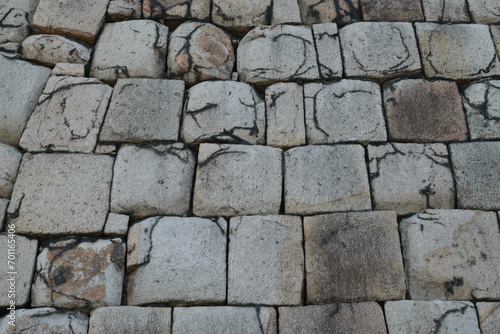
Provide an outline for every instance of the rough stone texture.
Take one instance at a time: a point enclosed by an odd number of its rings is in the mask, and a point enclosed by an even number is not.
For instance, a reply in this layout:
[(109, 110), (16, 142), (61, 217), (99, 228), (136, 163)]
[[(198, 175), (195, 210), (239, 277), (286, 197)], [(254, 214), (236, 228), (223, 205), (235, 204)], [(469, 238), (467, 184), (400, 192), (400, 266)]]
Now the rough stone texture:
[(137, 77), (156, 78), (163, 78), (165, 74), (167, 42), (168, 28), (156, 22), (148, 20), (133, 20), (106, 24), (101, 32), (94, 51), (90, 72), (90, 76), (99, 78), (104, 81), (113, 83), (119, 78)]
[(395, 212), (379, 211), (340, 213), (308, 217), (304, 217), (304, 226), (307, 291), (307, 304), (321, 304), (335, 302), (350, 302), (374, 300), (378, 301), (404, 298), (406, 291), (405, 278), (398, 231), (397, 219)]
[(272, 0), (272, 16), (269, 24), (273, 25), (290, 23), (293, 24), (301, 24), (300, 9), (299, 10), (298, 0)]
[(22, 154), (20, 151), (13, 147), (0, 143), (0, 198), (10, 198), (16, 179), (20, 162), (22, 158)]
[(302, 20), (302, 24), (311, 24), (332, 22), (339, 23), (349, 23), (362, 20), (361, 12), (359, 8), (359, 4), (358, 0), (298, 0)]
[(226, 306), (224, 307), (205, 307), (175, 308), (173, 316), (175, 320), (173, 326), (173, 333), (180, 334), (201, 333), (199, 334), (210, 333), (250, 333), (277, 334), (277, 317), (275, 308), (255, 307), (234, 307)]
[(477, 23), (488, 24), (496, 24), (500, 23), (500, 5), (497, 1), (491, 0), (468, 0), (469, 9), (472, 17), (473, 21)]
[(460, 96), (456, 82), (447, 81), (428, 81), (424, 79), (409, 79), (396, 81), (384, 84), (383, 88), (384, 102), (390, 139), (396, 141), (432, 142), (467, 141), (467, 126)]
[(111, 212), (116, 213), (127, 214), (137, 218), (156, 215), (170, 215), (183, 216), (187, 215), (190, 205), (192, 182), (196, 159), (194, 153), (182, 143), (173, 144), (137, 145), (123, 145), (118, 152), (114, 168), (113, 183), (111, 194)]
[(212, 0), (212, 12), (211, 19), (214, 24), (234, 30), (247, 30), (255, 26), (266, 25), (271, 24), (271, 19), (273, 12), (273, 0), (258, 0), (250, 2), (243, 0)]
[(169, 39), (169, 45), (167, 61), (168, 69), (167, 73), (169, 78), (184, 79), (188, 85), (196, 84), (201, 81), (218, 79), (222, 80), (226, 80), (230, 79), (236, 60), (232, 43), (231, 38), (227, 33), (213, 25), (208, 23), (198, 22), (187, 22), (179, 26), (171, 35)]
[(48, 241), (42, 245), (37, 259), (36, 272), (31, 294), (33, 307), (48, 306), (71, 308), (93, 308), (111, 305), (120, 305), (122, 294), (122, 286), (124, 275), (124, 264), (126, 252), (126, 244), (120, 239), (89, 239), (77, 237)]
[(290, 214), (313, 214), (334, 211), (371, 210), (371, 200), (363, 148), (359, 145), (338, 145), (336, 146), (306, 146), (293, 148), (285, 152), (285, 176), (284, 195), (285, 213)]
[(316, 334), (331, 333), (333, 329), (337, 333), (357, 333), (386, 334), (387, 332), (382, 308), (376, 302), (367, 302), (365, 303), (339, 304), (321, 305), (315, 305), (299, 307), (281, 307), (278, 309), (279, 315), (279, 332), (283, 334), (290, 334), (301, 333)]
[(476, 305), (477, 313), (478, 311), (479, 323), (482, 334), (497, 334), (500, 327), (500, 303), (495, 303), (477, 302)]
[(442, 144), (412, 144), (390, 143), (385, 145), (375, 146), (368, 146), (370, 177), (374, 209), (379, 210), (394, 210), (400, 215), (411, 213), (420, 212), (428, 208), (454, 208), (455, 202), (455, 189), (446, 146)]
[(39, 66), (32, 65), (26, 62), (12, 58), (3, 53), (0, 53), (0, 85), (0, 142), (17, 147), (23, 131), (26, 124), (50, 75), (50, 69)]
[(117, 146), (112, 144), (98, 144), (95, 150), (95, 154), (106, 154), (115, 155), (117, 152)]
[(474, 143), (452, 144), (450, 146), (451, 159), (457, 186), (457, 203), (459, 208), (473, 209), (500, 210), (500, 162), (498, 158), (500, 155), (500, 142), (476, 142)]
[(241, 144), (265, 144), (266, 116), (266, 105), (255, 89), (249, 84), (233, 81), (216, 81), (214, 82), (203, 82), (191, 88), (188, 92), (183, 117), (182, 137), (185, 142), (197, 144), (203, 142), (223, 142)]
[(472, 140), (477, 140), (500, 139), (500, 80), (489, 80), (471, 84), (464, 89), (463, 96), (463, 103), (467, 117), (470, 134)]
[(407, 21), (412, 22), (425, 20), (424, 18), (421, 1), (409, 0), (360, 0), (363, 18), (366, 21)]
[(7, 7), (19, 9), (27, 13), (28, 13), (28, 17), (29, 21), (31, 21), (40, 0), (2, 0), (0, 7)]
[(4, 222), (6, 218), (6, 213), (9, 202), (9, 200), (7, 199), (0, 198), (0, 230), (4, 231)]
[(110, 0), (107, 10), (107, 14), (108, 18), (112, 21), (121, 21), (133, 19), (140, 19), (142, 11), (142, 0)]
[(79, 42), (57, 35), (39, 34), (41, 35), (32, 35), (24, 40), (21, 47), (21, 52), (24, 59), (32, 60), (43, 65), (51, 67), (58, 63), (69, 63), (86, 64), (89, 62), (92, 50), (93, 49)]
[(185, 85), (183, 81), (177, 80), (137, 79), (119, 79), (116, 83), (103, 127), (98, 140), (105, 142), (137, 142), (174, 141), (178, 140)]
[(89, 329), (89, 334), (99, 334), (120, 333), (125, 334), (148, 333), (156, 333), (171, 334), (171, 308), (150, 307), (146, 308), (142, 307), (126, 306), (117, 307), (115, 306), (95, 309), (91, 313)]
[(466, 0), (422, 0), (422, 3), (426, 21), (437, 22), (441, 23), (448, 22), (470, 22), (470, 18), (469, 18)]
[(143, 5), (142, 12), (144, 18), (157, 19), (164, 19), (170, 22), (185, 20), (192, 20), (208, 21), (210, 14), (210, 0), (143, 0)]
[(0, 320), (0, 332), (7, 334), (14, 334), (18, 333), (29, 334), (52, 333), (60, 333), (87, 334), (89, 319), (85, 313), (73, 311), (68, 311), (46, 307), (47, 308), (25, 309), (16, 310), (16, 315), (15, 328), (7, 323), (11, 320), (6, 316)]
[(57, 63), (54, 67), (51, 74), (53, 76), (66, 76), (85, 77), (85, 65), (83, 64), (61, 63)]
[(491, 25), (490, 28), (491, 33), (496, 49), (497, 53), (499, 56), (500, 58), (500, 25)]
[(89, 43), (94, 43), (97, 35), (105, 19), (106, 11), (108, 4), (110, 0), (89, 0), (85, 1), (75, 0), (56, 1), (52, 0), (40, 0), (32, 21), (31, 28), (37, 33), (60, 34), (79, 39)]
[(314, 144), (344, 142), (352, 142), (387, 141), (387, 135), (381, 100), (380, 86), (375, 82), (346, 79), (327, 84), (319, 83), (309, 83), (304, 86), (306, 131), (308, 144)]
[(496, 213), (467, 210), (428, 210), (424, 213), (415, 215), (403, 220), (401, 224), (401, 233), (404, 257), (409, 286), (409, 293), (412, 299), (428, 300), (437, 299), (470, 300), (475, 299), (484, 300), (500, 298), (499, 274), (500, 270), (500, 234), (497, 221)]
[[(3, 308), (9, 306), (11, 299), (9, 297), (12, 281), (8, 281), (9, 278), (15, 277), (15, 304), (16, 308), (24, 306), (29, 302), (30, 290), (34, 272), (37, 253), (38, 241), (29, 239), (18, 235), (11, 239), (8, 234), (0, 234), (0, 249), (2, 249), (1, 261), (4, 264), (0, 273), (0, 288), (5, 292), (0, 295), (0, 306)], [(15, 258), (7, 256), (11, 254), (11, 250), (14, 250)], [(6, 231), (12, 229), (8, 225)], [(16, 248), (11, 248), (13, 244)]]
[(16, 52), (19, 45), (29, 34), (29, 28), (28, 13), (18, 9), (10, 7), (3, 7), (0, 2), (0, 50), (11, 51)]
[(201, 144), (199, 149), (198, 164), (196, 175), (193, 204), (193, 213), (198, 216), (227, 216), (257, 214), (278, 214), (281, 202), (282, 182), (282, 149), (263, 146), (259, 146), (216, 144)]
[(359, 76), (380, 79), (416, 75), (421, 73), (421, 66), (417, 44), (413, 28), (411, 23), (401, 22), (360, 22), (346, 26), (340, 30), (340, 35), (344, 64), (344, 69), (346, 76)]
[(302, 221), (300, 217), (294, 216), (245, 216), (231, 218), (229, 236), (228, 275), (228, 304), (275, 305), (299, 305), (303, 302), (302, 297), (302, 292), (304, 285), (304, 255), (302, 247)]
[(390, 334), (423, 333), (446, 333), (469, 334), (480, 334), (476, 312), (473, 304), (469, 302), (449, 301), (419, 301), (403, 300), (401, 301), (390, 301), (385, 303), (385, 312), (388, 330)]
[(100, 234), (104, 225), (108, 211), (108, 202), (111, 183), (113, 159), (109, 156), (80, 154), (57, 154), (25, 154), (23, 158), (8, 210), (12, 223), (15, 223), (17, 232), (33, 235), (92, 234)]
[(317, 24), (313, 25), (313, 32), (317, 53), (318, 63), (321, 76), (322, 79), (330, 79), (342, 77), (343, 69), (339, 38), (337, 26), (335, 23), (325, 23), (321, 24)]
[(238, 61), (237, 66), (241, 81), (257, 84), (269, 84), (278, 81), (290, 81), (319, 79), (320, 75), (316, 58), (316, 53), (311, 27), (303, 26), (279, 25), (277, 26), (270, 26), (258, 27), (250, 31), (240, 42), (237, 51), (237, 57)]
[(265, 95), (266, 104), (267, 122), (266, 132), (267, 145), (284, 148), (302, 145), (306, 143), (305, 133), (303, 88), (299, 85), (295, 83), (278, 83), (266, 88)]
[(128, 305), (139, 305), (157, 303), (167, 303), (171, 305), (208, 304), (212, 305), (224, 303), (226, 296), (226, 250), (227, 222), (222, 218), (214, 219), (169, 217), (158, 217), (147, 219), (132, 226), (128, 236), (129, 250), (127, 260), (127, 271), (135, 270), (129, 276), (127, 301)]
[(119, 214), (109, 213), (107, 217), (106, 223), (103, 231), (104, 235), (119, 236), (126, 236), (128, 231), (129, 215), (123, 215)]
[(500, 64), (488, 27), (484, 25), (467, 24), (442, 25), (434, 23), (416, 23), (416, 29), (425, 75), (430, 78), (443, 78), (459, 80), (474, 79), (500, 74)]

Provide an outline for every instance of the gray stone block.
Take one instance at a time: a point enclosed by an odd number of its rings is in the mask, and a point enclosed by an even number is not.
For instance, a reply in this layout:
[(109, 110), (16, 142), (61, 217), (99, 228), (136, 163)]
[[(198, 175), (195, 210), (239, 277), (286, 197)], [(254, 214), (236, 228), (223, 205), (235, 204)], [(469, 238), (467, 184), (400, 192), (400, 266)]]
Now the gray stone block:
[(104, 227), (103, 234), (109, 236), (126, 236), (128, 231), (129, 215), (123, 215), (119, 214), (109, 213)]
[(7, 199), (0, 198), (0, 230), (3, 231), (4, 229), (4, 223), (6, 220), (7, 215), (6, 214), (8, 205), (10, 201)]
[(54, 67), (51, 74), (53, 76), (66, 76), (85, 77), (85, 66), (84, 64), (62, 63), (57, 63)]
[(470, 11), (473, 21), (477, 23), (488, 24), (496, 24), (500, 23), (500, 5), (497, 1), (493, 0), (468, 0), (468, 7)]
[(169, 22), (173, 22), (181, 20), (193, 20), (208, 21), (210, 14), (210, 0), (143, 0), (142, 14), (144, 18), (155, 19), (163, 19)]
[(17, 52), (18, 47), (29, 34), (29, 26), (28, 13), (22, 10), (8, 6), (4, 7), (3, 4), (0, 4), (0, 50)]
[(104, 307), (92, 310), (90, 318), (89, 329), (89, 334), (101, 334), (118, 333), (125, 334), (148, 333), (156, 333), (171, 334), (171, 308), (161, 307), (147, 307), (121, 306), (112, 306), (110, 307)]
[(271, 19), (269, 25), (288, 24), (301, 24), (300, 9), (297, 0), (272, 0), (271, 4), (272, 8), (272, 14)]
[(121, 21), (133, 19), (140, 19), (142, 12), (142, 0), (110, 0), (107, 10), (107, 17), (112, 21)]
[(463, 93), (463, 104), (467, 117), (470, 134), (472, 140), (500, 140), (500, 80), (487, 80), (470, 84), (465, 89)]
[(212, 10), (211, 21), (215, 24), (232, 30), (247, 31), (255, 26), (265, 25), (269, 25), (273, 12), (273, 0), (258, 0), (250, 2), (239, 0), (212, 0)]
[(462, 22), (470, 22), (467, 6), (466, 0), (449, 0), (445, 1), (439, 0), (422, 0), (422, 3), (426, 21), (443, 23), (444, 22), (453, 22), (457, 23)]
[(342, 77), (343, 71), (342, 59), (337, 24), (332, 23), (313, 24), (313, 33), (317, 52), (317, 56), (321, 78), (324, 79), (330, 79)]
[(18, 171), (19, 166), (22, 158), (22, 154), (20, 151), (13, 147), (0, 143), (0, 198), (4, 198), (9, 199), (12, 193), (13, 188), (17, 177)]
[(491, 33), (496, 49), (497, 53), (499, 56), (500, 58), (500, 25), (491, 25), (490, 28)]
[(21, 10), (29, 14), (29, 21), (31, 21), (40, 0), (2, 0), (2, 6), (20, 9)]
[(476, 302), (476, 307), (478, 314), (480, 328), (482, 334), (497, 334), (500, 327), (500, 302)]
[(302, 19), (302, 23), (310, 25), (320, 23), (328, 23), (332, 22), (344, 24), (362, 20), (361, 9), (360, 11), (359, 1), (353, 0), (298, 0)]

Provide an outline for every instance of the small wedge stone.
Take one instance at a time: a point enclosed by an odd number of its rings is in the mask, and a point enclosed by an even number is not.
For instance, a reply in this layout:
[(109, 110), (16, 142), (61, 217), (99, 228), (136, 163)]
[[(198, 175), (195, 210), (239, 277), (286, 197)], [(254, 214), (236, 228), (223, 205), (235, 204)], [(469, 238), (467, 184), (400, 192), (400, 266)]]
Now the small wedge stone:
[(437, 22), (441, 23), (448, 22), (458, 23), (465, 22), (470, 22), (470, 18), (468, 12), (466, 0), (422, 0), (423, 8), (425, 16), (425, 20), (431, 22)]
[(363, 19), (366, 21), (404, 21), (409, 22), (422, 21), (424, 20), (424, 16), (421, 2), (412, 0), (360, 0), (360, 4), (362, 9)]
[(148, 307), (120, 306), (112, 306), (110, 307), (104, 307), (92, 310), (90, 318), (89, 330), (88, 334), (101, 334), (118, 333), (125, 334), (148, 333), (156, 333), (171, 334), (171, 308)]
[(22, 158), (22, 154), (20, 151), (13, 147), (0, 143), (0, 198), (4, 198), (8, 199), (11, 195), (17, 175), (19, 166)]
[(126, 236), (128, 231), (129, 216), (120, 214), (109, 213), (107, 217), (106, 223), (104, 229), (103, 234), (109, 236)]
[(107, 15), (110, 20), (115, 22), (117, 21), (121, 21), (135, 19), (140, 19), (142, 11), (142, 0), (110, 0), (107, 10)]
[(363, 20), (362, 19), (361, 11), (359, 7), (359, 1), (355, 0), (298, 0), (303, 24), (308, 24), (310, 25), (320, 23), (339, 23), (343, 24), (350, 23)]
[(53, 76), (66, 76), (85, 77), (85, 65), (83, 64), (61, 63), (57, 63), (54, 67), (51, 74)]
[(500, 3), (494, 0), (467, 0), (473, 21), (477, 23), (488, 24), (496, 24), (500, 23)]
[(491, 303), (483, 302), (476, 303), (476, 307), (478, 314), (481, 331), (482, 334), (497, 334), (500, 327), (500, 303), (496, 302), (489, 302)]
[(144, 18), (155, 19), (163, 19), (172, 22), (186, 20), (191, 20), (208, 21), (210, 14), (210, 0), (143, 0), (143, 5), (142, 12)]
[(488, 80), (470, 84), (465, 89), (463, 93), (463, 103), (467, 117), (470, 134), (472, 140), (487, 140), (491, 139), (496, 140), (500, 140), (500, 80)]
[(313, 25), (313, 32), (317, 53), (319, 68), (322, 79), (330, 79), (342, 77), (343, 71), (342, 61), (338, 31), (336, 23), (324, 23), (322, 24), (317, 24)]

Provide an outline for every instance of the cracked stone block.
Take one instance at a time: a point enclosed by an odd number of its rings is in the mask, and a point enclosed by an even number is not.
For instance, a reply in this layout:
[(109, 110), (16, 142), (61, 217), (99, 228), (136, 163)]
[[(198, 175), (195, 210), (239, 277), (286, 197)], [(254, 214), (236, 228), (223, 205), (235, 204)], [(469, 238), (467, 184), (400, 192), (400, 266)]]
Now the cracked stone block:
[(210, 0), (143, 0), (142, 14), (144, 18), (155, 19), (163, 19), (169, 22), (173, 22), (185, 20), (194, 20), (207, 21), (210, 16)]
[(204, 142), (223, 142), (239, 144), (265, 144), (266, 120), (266, 108), (265, 103), (255, 89), (250, 84), (233, 81), (215, 81), (213, 82), (202, 82), (192, 87), (188, 92), (183, 115), (182, 136), (184, 141), (188, 143), (197, 144)]
[(113, 83), (120, 78), (140, 77), (145, 78), (163, 78), (165, 75), (168, 28), (165, 26), (156, 22), (148, 20), (134, 20), (121, 22), (105, 24), (96, 44), (90, 69), (90, 76), (98, 78), (106, 82)]
[(332, 146), (312, 145), (293, 148), (285, 152), (284, 157), (285, 162), (284, 195), (285, 213), (290, 214), (314, 214), (334, 211), (371, 210), (370, 192), (363, 149), (361, 145), (340, 145)]
[(28, 20), (31, 22), (33, 16), (38, 5), (40, 0), (2, 0), (0, 6), (1, 7), (6, 7), (15, 8), (23, 11), (27, 13), (28, 13)]
[(57, 1), (51, 0), (40, 0), (32, 20), (31, 27), (35, 33), (42, 33), (63, 35), (81, 40), (85, 42), (93, 44), (105, 20), (106, 11), (110, 0), (89, 0), (85, 1), (75, 0), (61, 0)]
[(29, 24), (28, 15), (25, 11), (10, 7), (2, 7), (3, 4), (0, 4), (0, 50), (17, 52), (18, 47), (29, 34)]
[(480, 329), (482, 334), (497, 334), (500, 327), (500, 303), (496, 302), (479, 302), (475, 304), (478, 313)]
[(450, 144), (450, 150), (452, 163), (457, 187), (458, 208), (471, 209), (500, 210), (500, 161), (498, 158), (500, 155), (500, 142), (475, 142), (473, 143)]
[(115, 85), (111, 101), (99, 138), (100, 142), (128, 142), (137, 143), (141, 142), (174, 141), (178, 140), (185, 85), (184, 81), (178, 80), (136, 79), (118, 79)]
[(494, 43), (496, 47), (497, 53), (499, 56), (500, 58), (500, 25), (491, 25), (490, 28), (491, 33), (493, 40)]
[(388, 332), (392, 334), (421, 333), (439, 333), (476, 334), (481, 334), (475, 309), (473, 304), (469, 302), (457, 301), (442, 301), (438, 300), (432, 301), (424, 301), (403, 300), (399, 301), (392, 301), (386, 302), (384, 306)]
[(346, 76), (365, 77), (379, 79), (385, 79), (397, 77), (404, 77), (417, 75), (421, 73), (421, 64), (415, 34), (411, 23), (407, 22), (359, 22), (343, 27), (340, 31), (340, 37), (344, 62), (344, 68)]
[(500, 23), (500, 4), (495, 0), (468, 0), (468, 2), (470, 13), (474, 22), (478, 23), (487, 24), (496, 24)]
[(197, 22), (187, 22), (180, 25), (171, 35), (169, 39), (169, 46), (167, 60), (167, 65), (168, 69), (167, 74), (169, 78), (184, 79), (189, 86), (205, 80), (229, 80), (236, 62), (234, 48), (230, 37), (227, 33), (215, 26), (209, 23)]
[(18, 171), (19, 166), (22, 158), (22, 154), (20, 151), (13, 147), (0, 143), (0, 198), (10, 198), (16, 179)]
[(383, 89), (383, 97), (387, 118), (389, 137), (395, 141), (435, 142), (464, 141), (468, 139), (466, 122), (461, 99), (456, 82), (449, 81), (430, 81), (423, 79), (409, 79), (395, 81), (384, 84)]
[(422, 0), (422, 3), (426, 21), (437, 22), (441, 23), (448, 22), (453, 22), (457, 23), (462, 22), (470, 22), (467, 6), (466, 0)]
[(336, 213), (317, 216), (304, 217), (304, 227), (307, 291), (307, 304), (322, 304), (334, 302), (356, 302), (361, 301), (403, 299), (406, 293), (405, 278), (398, 231), (397, 217), (394, 212), (384, 211), (371, 211), (367, 212)]
[(242, 307), (221, 306), (217, 307), (199, 307), (175, 308), (173, 315), (174, 320), (172, 332), (177, 334), (204, 333), (250, 333), (277, 334), (277, 318), (276, 309), (269, 307)]
[(99, 132), (112, 92), (112, 88), (97, 79), (61, 76), (51, 76), (27, 124), (19, 143), (22, 148), (31, 152), (51, 152), (55, 151), (66, 152), (77, 152), (90, 153), (94, 151), (96, 145)]
[(119, 236), (126, 236), (128, 231), (129, 216), (127, 215), (117, 214), (113, 213), (109, 213), (106, 221), (103, 233), (104, 235)]
[[(168, 303), (172, 305), (185, 305), (224, 304), (226, 296), (226, 252), (227, 222), (223, 218), (215, 219), (168, 217), (154, 217), (137, 223), (131, 227), (128, 237), (127, 270), (132, 271), (129, 276), (127, 299), (127, 305), (141, 305), (157, 303)], [(198, 330), (191, 333), (199, 333)]]
[(287, 24), (302, 24), (298, 0), (272, 0), (272, 15), (269, 23), (270, 25)]
[(66, 76), (85, 77), (85, 66), (84, 64), (62, 63), (58, 63), (56, 64), (55, 64), (51, 74), (53, 76)]
[(234, 217), (230, 220), (228, 266), (228, 304), (237, 305), (299, 305), (303, 302), (302, 295), (304, 284), (304, 255), (302, 247), (302, 221), (300, 217), (294, 216), (245, 216), (243, 217)]
[(17, 233), (39, 236), (46, 236), (76, 234), (101, 234), (108, 212), (108, 204), (112, 174), (113, 158), (108, 156), (83, 154), (38, 154), (34, 155), (27, 153), (23, 158), (8, 210), (10, 222), (15, 224)]
[(261, 214), (278, 214), (280, 209), (282, 193), (282, 150), (277, 148), (262, 146), (215, 144), (200, 144), (193, 202), (193, 213), (198, 216), (227, 216)]
[[(30, 289), (34, 273), (36, 259), (37, 255), (38, 241), (21, 236), (16, 234), (14, 238), (10, 238), (8, 234), (0, 234), (0, 249), (2, 249), (1, 259), (4, 264), (0, 273), (0, 288), (5, 292), (0, 295), (0, 306), (3, 308), (9, 306), (11, 300), (14, 300), (16, 308), (26, 305), (29, 301), (30, 293)], [(5, 232), (12, 231), (12, 224), (7, 224)], [(16, 295), (13, 299), (8, 297), (13, 293)], [(11, 287), (13, 282), (16, 288)], [(11, 256), (15, 253), (15, 257)], [(8, 280), (14, 278), (14, 280)]]
[(237, 51), (237, 64), (238, 72), (242, 81), (254, 84), (270, 84), (279, 81), (314, 80), (320, 78), (315, 47), (311, 28), (306, 26), (277, 25), (279, 26), (266, 26), (254, 28), (240, 41)]
[(248, 30), (255, 26), (267, 25), (271, 24), (271, 20), (273, 15), (273, 0), (257, 0), (250, 2), (243, 0), (212, 0), (212, 10), (211, 19), (214, 24), (233, 30), (240, 31)]
[(325, 23), (321, 24), (317, 24), (313, 25), (313, 32), (317, 53), (319, 69), (322, 79), (333, 79), (342, 77), (343, 70), (341, 53), (340, 44), (337, 26), (335, 23)]
[(120, 238), (110, 239), (94, 239), (78, 237), (71, 237), (62, 239), (47, 241), (41, 246), (37, 260), (35, 277), (31, 292), (32, 307), (51, 306), (69, 308), (94, 308), (98, 307), (120, 305), (122, 296), (122, 287), (124, 276), (124, 264), (126, 253), (126, 244)]
[(363, 303), (317, 305), (294, 307), (281, 307), (278, 309), (279, 317), (279, 332), (283, 334), (305, 333), (312, 334), (317, 334), (330, 333), (334, 328), (336, 333), (362, 333), (387, 334), (384, 316), (381, 306), (374, 302), (365, 302)]
[(20, 309), (16, 310), (15, 328), (7, 322), (12, 321), (7, 315), (0, 320), (0, 332), (7, 334), (14, 334), (19, 333), (28, 334), (51, 333), (88, 334), (89, 317), (84, 313), (76, 311), (70, 311), (47, 307), (32, 309)]
[(4, 229), (4, 222), (6, 218), (6, 213), (9, 202), (9, 200), (7, 199), (0, 198), (0, 230), (3, 231)]
[(454, 208), (455, 202), (455, 189), (446, 146), (442, 144), (418, 144), (390, 143), (385, 145), (373, 146), (368, 146), (370, 177), (374, 209), (379, 210), (391, 210), (396, 211), (398, 215), (420, 212), (428, 208)]
[(332, 83), (308, 83), (304, 85), (305, 111), (305, 119), (308, 144), (315, 144), (345, 142), (356, 142), (387, 141), (387, 135), (381, 100), (381, 93), (379, 84), (375, 82), (343, 79)]
[(476, 24), (463, 24), (443, 25), (435, 23), (416, 23), (416, 32), (418, 37), (423, 66), (426, 76), (430, 78), (442, 78), (458, 80), (464, 80), (481, 78), (500, 74), (500, 62), (495, 49), (488, 26)]
[(51, 70), (47, 68), (33, 65), (27, 62), (10, 57), (4, 53), (0, 53), (0, 85), (0, 142), (17, 147), (26, 124), (33, 110), (37, 104), (38, 99), (50, 75)]
[(302, 21), (302, 23), (310, 25), (320, 23), (331, 23), (331, 22), (343, 24), (350, 23), (363, 20), (359, 6), (359, 0), (298, 0)]
[(265, 94), (267, 117), (266, 137), (267, 141), (267, 145), (283, 148), (292, 147), (306, 144), (304, 116), (304, 99), (302, 86), (295, 83), (277, 83), (266, 88)]
[(91, 56), (92, 48), (85, 45), (77, 41), (57, 35), (39, 34), (41, 35), (33, 35), (27, 38), (22, 42), (21, 49), (21, 53), (24, 59), (32, 60), (33, 61), (49, 67), (53, 67), (58, 63), (69, 63), (82, 64), (86, 65), (89, 61)]
[(400, 224), (403, 254), (405, 261), (410, 295), (412, 299), (426, 300), (439, 299), (468, 300), (479, 300), (498, 299), (500, 295), (500, 287), (497, 283), (500, 279), (500, 233), (498, 227), (496, 212), (490, 212), (467, 210), (428, 210), (424, 213), (420, 213), (405, 219)]
[(107, 17), (113, 22), (135, 19), (140, 19), (142, 11), (142, 0), (110, 0), (107, 10)]
[(138, 218), (157, 215), (165, 215), (186, 216), (190, 207), (191, 191), (196, 160), (195, 154), (183, 143), (176, 143), (172, 144), (132, 145), (123, 145), (118, 152), (114, 168), (113, 183), (110, 206), (113, 213), (126, 214)]
[(463, 103), (467, 117), (470, 134), (472, 140), (479, 140), (500, 139), (500, 80), (489, 80), (470, 84), (464, 89), (463, 96)]
[(125, 334), (148, 333), (158, 333), (171, 334), (171, 308), (163, 307), (147, 307), (121, 306), (112, 306), (110, 307), (105, 307), (92, 310), (90, 318), (89, 330), (88, 334), (99, 334), (120, 333)]
[(364, 21), (405, 21), (409, 22), (422, 21), (424, 20), (424, 16), (421, 2), (412, 0), (360, 0), (360, 4), (362, 9), (362, 13)]

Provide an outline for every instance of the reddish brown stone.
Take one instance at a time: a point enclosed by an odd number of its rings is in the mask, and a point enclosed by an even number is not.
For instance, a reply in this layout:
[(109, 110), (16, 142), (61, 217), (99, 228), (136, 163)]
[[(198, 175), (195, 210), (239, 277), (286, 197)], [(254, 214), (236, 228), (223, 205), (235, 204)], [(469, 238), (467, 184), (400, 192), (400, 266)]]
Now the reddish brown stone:
[(424, 21), (424, 15), (420, 1), (410, 0), (360, 0), (364, 21), (406, 21), (411, 22), (420, 21)]

